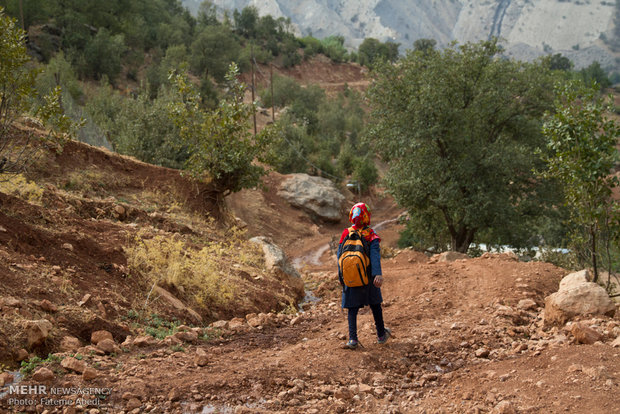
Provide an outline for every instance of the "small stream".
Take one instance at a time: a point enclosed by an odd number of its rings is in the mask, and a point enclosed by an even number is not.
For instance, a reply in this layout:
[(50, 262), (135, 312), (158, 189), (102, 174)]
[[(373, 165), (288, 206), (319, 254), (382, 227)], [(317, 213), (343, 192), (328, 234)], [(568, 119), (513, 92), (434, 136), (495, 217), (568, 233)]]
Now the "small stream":
[(8, 395), (9, 391), (9, 385), (16, 385), (20, 383), (22, 381), (23, 377), (22, 373), (19, 371), (8, 371), (8, 373), (12, 375), (14, 379), (14, 380), (11, 384), (7, 384), (2, 388), (0, 388), (0, 398), (3, 398)]

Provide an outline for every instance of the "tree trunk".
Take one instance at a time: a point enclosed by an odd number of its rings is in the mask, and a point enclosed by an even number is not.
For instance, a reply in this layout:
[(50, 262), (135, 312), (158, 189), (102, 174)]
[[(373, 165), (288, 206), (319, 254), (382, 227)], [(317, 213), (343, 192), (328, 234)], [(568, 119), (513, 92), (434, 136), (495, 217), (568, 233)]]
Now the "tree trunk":
[(458, 232), (451, 233), (451, 250), (462, 253), (467, 253), (470, 245), (473, 241), (476, 229), (471, 229), (466, 227), (462, 227)]
[(593, 269), (593, 282), (597, 284), (598, 278), (598, 267), (597, 258), (596, 237), (596, 233), (595, 228), (591, 226), (590, 228), (591, 244), (591, 257)]

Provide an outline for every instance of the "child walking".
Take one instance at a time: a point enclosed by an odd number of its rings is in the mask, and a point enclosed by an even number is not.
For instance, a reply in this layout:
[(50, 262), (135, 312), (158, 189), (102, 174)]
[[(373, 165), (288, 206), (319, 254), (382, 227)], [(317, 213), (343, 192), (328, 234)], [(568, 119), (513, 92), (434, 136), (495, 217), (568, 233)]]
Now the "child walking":
[(344, 230), (341, 236), (337, 253), (338, 260), (343, 253), (343, 246), (353, 232), (361, 233), (364, 252), (370, 260), (367, 270), (368, 283), (363, 286), (350, 287), (345, 284), (343, 280), (341, 265), (339, 260), (338, 267), (339, 279), (343, 288), (342, 301), (342, 307), (348, 309), (349, 340), (344, 346), (349, 349), (355, 349), (360, 345), (357, 334), (357, 317), (359, 309), (366, 305), (370, 306), (374, 320), (379, 344), (384, 344), (391, 335), (391, 331), (384, 326), (381, 303), (382, 299), (381, 288), (383, 281), (380, 259), (380, 237), (369, 227), (371, 214), (368, 207), (364, 202), (353, 205), (349, 214), (349, 220), (352, 226)]

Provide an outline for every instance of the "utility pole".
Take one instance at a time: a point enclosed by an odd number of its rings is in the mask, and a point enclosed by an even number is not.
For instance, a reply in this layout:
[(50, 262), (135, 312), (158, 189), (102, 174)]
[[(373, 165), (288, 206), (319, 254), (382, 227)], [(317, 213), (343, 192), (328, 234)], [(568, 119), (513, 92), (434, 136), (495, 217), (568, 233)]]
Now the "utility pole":
[(19, 3), (20, 14), (21, 20), (22, 30), (26, 31), (25, 30), (25, 26), (23, 10), (22, 0), (20, 0)]
[(275, 104), (274, 97), (273, 78), (273, 65), (274, 64), (270, 63), (270, 85), (271, 93), (272, 113), (272, 122), (275, 122)]
[(255, 101), (255, 83), (254, 64), (254, 60), (253, 45), (252, 43), (251, 50), (251, 68), (252, 86), (251, 90), (252, 94), (252, 105), (253, 115), (254, 133), (255, 138), (257, 134), (256, 110), (256, 108), (254, 103)]

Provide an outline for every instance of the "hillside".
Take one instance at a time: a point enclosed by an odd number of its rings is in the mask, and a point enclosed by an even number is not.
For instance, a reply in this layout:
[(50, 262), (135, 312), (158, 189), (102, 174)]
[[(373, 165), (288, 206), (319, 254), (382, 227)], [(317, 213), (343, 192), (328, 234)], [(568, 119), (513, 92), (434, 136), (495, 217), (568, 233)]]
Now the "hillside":
[[(374, 344), (370, 314), (363, 311), (358, 321), (363, 348), (353, 352), (339, 348), (346, 337), (346, 316), (339, 308), (339, 287), (334, 275), (334, 257), (328, 246), (346, 224), (313, 223), (306, 214), (291, 207), (274, 192), (282, 176), (270, 173), (263, 190), (244, 190), (229, 200), (232, 211), (247, 224), (248, 235), (266, 235), (285, 248), (300, 268), (312, 301), (302, 304), (303, 312), (277, 305), (286, 297), (299, 299), (295, 285), (274, 277), (258, 262), (251, 266), (237, 255), (224, 254), (232, 279), (241, 292), (229, 306), (198, 306), (187, 292), (165, 286), (180, 301), (166, 301), (163, 294), (145, 305), (150, 285), (126, 267), (133, 236), (188, 239), (211, 247), (213, 256), (221, 254), (213, 243), (225, 241), (225, 230), (216, 223), (209, 223), (195, 188), (173, 170), (155, 167), (74, 142), (61, 154), (49, 155), (30, 176), (44, 190), (40, 203), (5, 194), (0, 199), (2, 342), (2, 365), (13, 375), (1, 374), (2, 384), (25, 384), (86, 389), (94, 387), (109, 390), (87, 403), (79, 402), (77, 412), (190, 412), (281, 413), (534, 412), (620, 413), (620, 357), (610, 342), (620, 334), (620, 318), (599, 317), (584, 321), (602, 334), (601, 342), (581, 346), (566, 329), (542, 325), (543, 298), (555, 290), (566, 271), (544, 262), (520, 263), (508, 254), (441, 263), (415, 251), (394, 249), (399, 225), (393, 220), (400, 212), (391, 199), (379, 192), (365, 200), (374, 207), (373, 224), (384, 240), (385, 318), (395, 335), (384, 347)], [(13, 372), (22, 347), (26, 347), (28, 320), (47, 320), (51, 325), (50, 335), (41, 345), (32, 347), (25, 377)], [(29, 408), (28, 398), (42, 398), (30, 392), (16, 399), (7, 386), (0, 390), (0, 406), (5, 413)], [(53, 401), (76, 401), (78, 390), (63, 396), (47, 395), (48, 412), (64, 412)], [(112, 333), (108, 351), (92, 333), (102, 330)], [(35, 353), (44, 359), (48, 352), (56, 352), (44, 361), (34, 359)]]
[[(453, 40), (463, 42), (487, 39), (490, 35), (505, 38), (508, 52), (517, 59), (526, 60), (548, 53), (561, 53), (573, 60), (577, 69), (587, 66), (595, 60), (610, 70), (619, 70), (614, 55), (600, 39), (613, 37), (614, 23), (614, 2), (600, 1), (514, 0), (479, 1), (467, 0), (412, 1), (392, 0), (338, 1), (326, 0), (306, 0), (294, 3), (278, 0), (242, 0), (228, 1), (214, 0), (214, 4), (228, 10), (241, 9), (249, 5), (256, 6), (261, 14), (290, 17), (300, 34), (311, 34), (320, 38), (332, 35), (343, 35), (349, 46), (357, 48), (365, 38), (373, 37), (383, 41), (390, 40), (401, 44), (401, 52), (412, 47), (414, 41), (421, 38), (433, 38), (442, 46)], [(185, 0), (184, 4), (191, 8), (200, 2), (196, 0)]]

